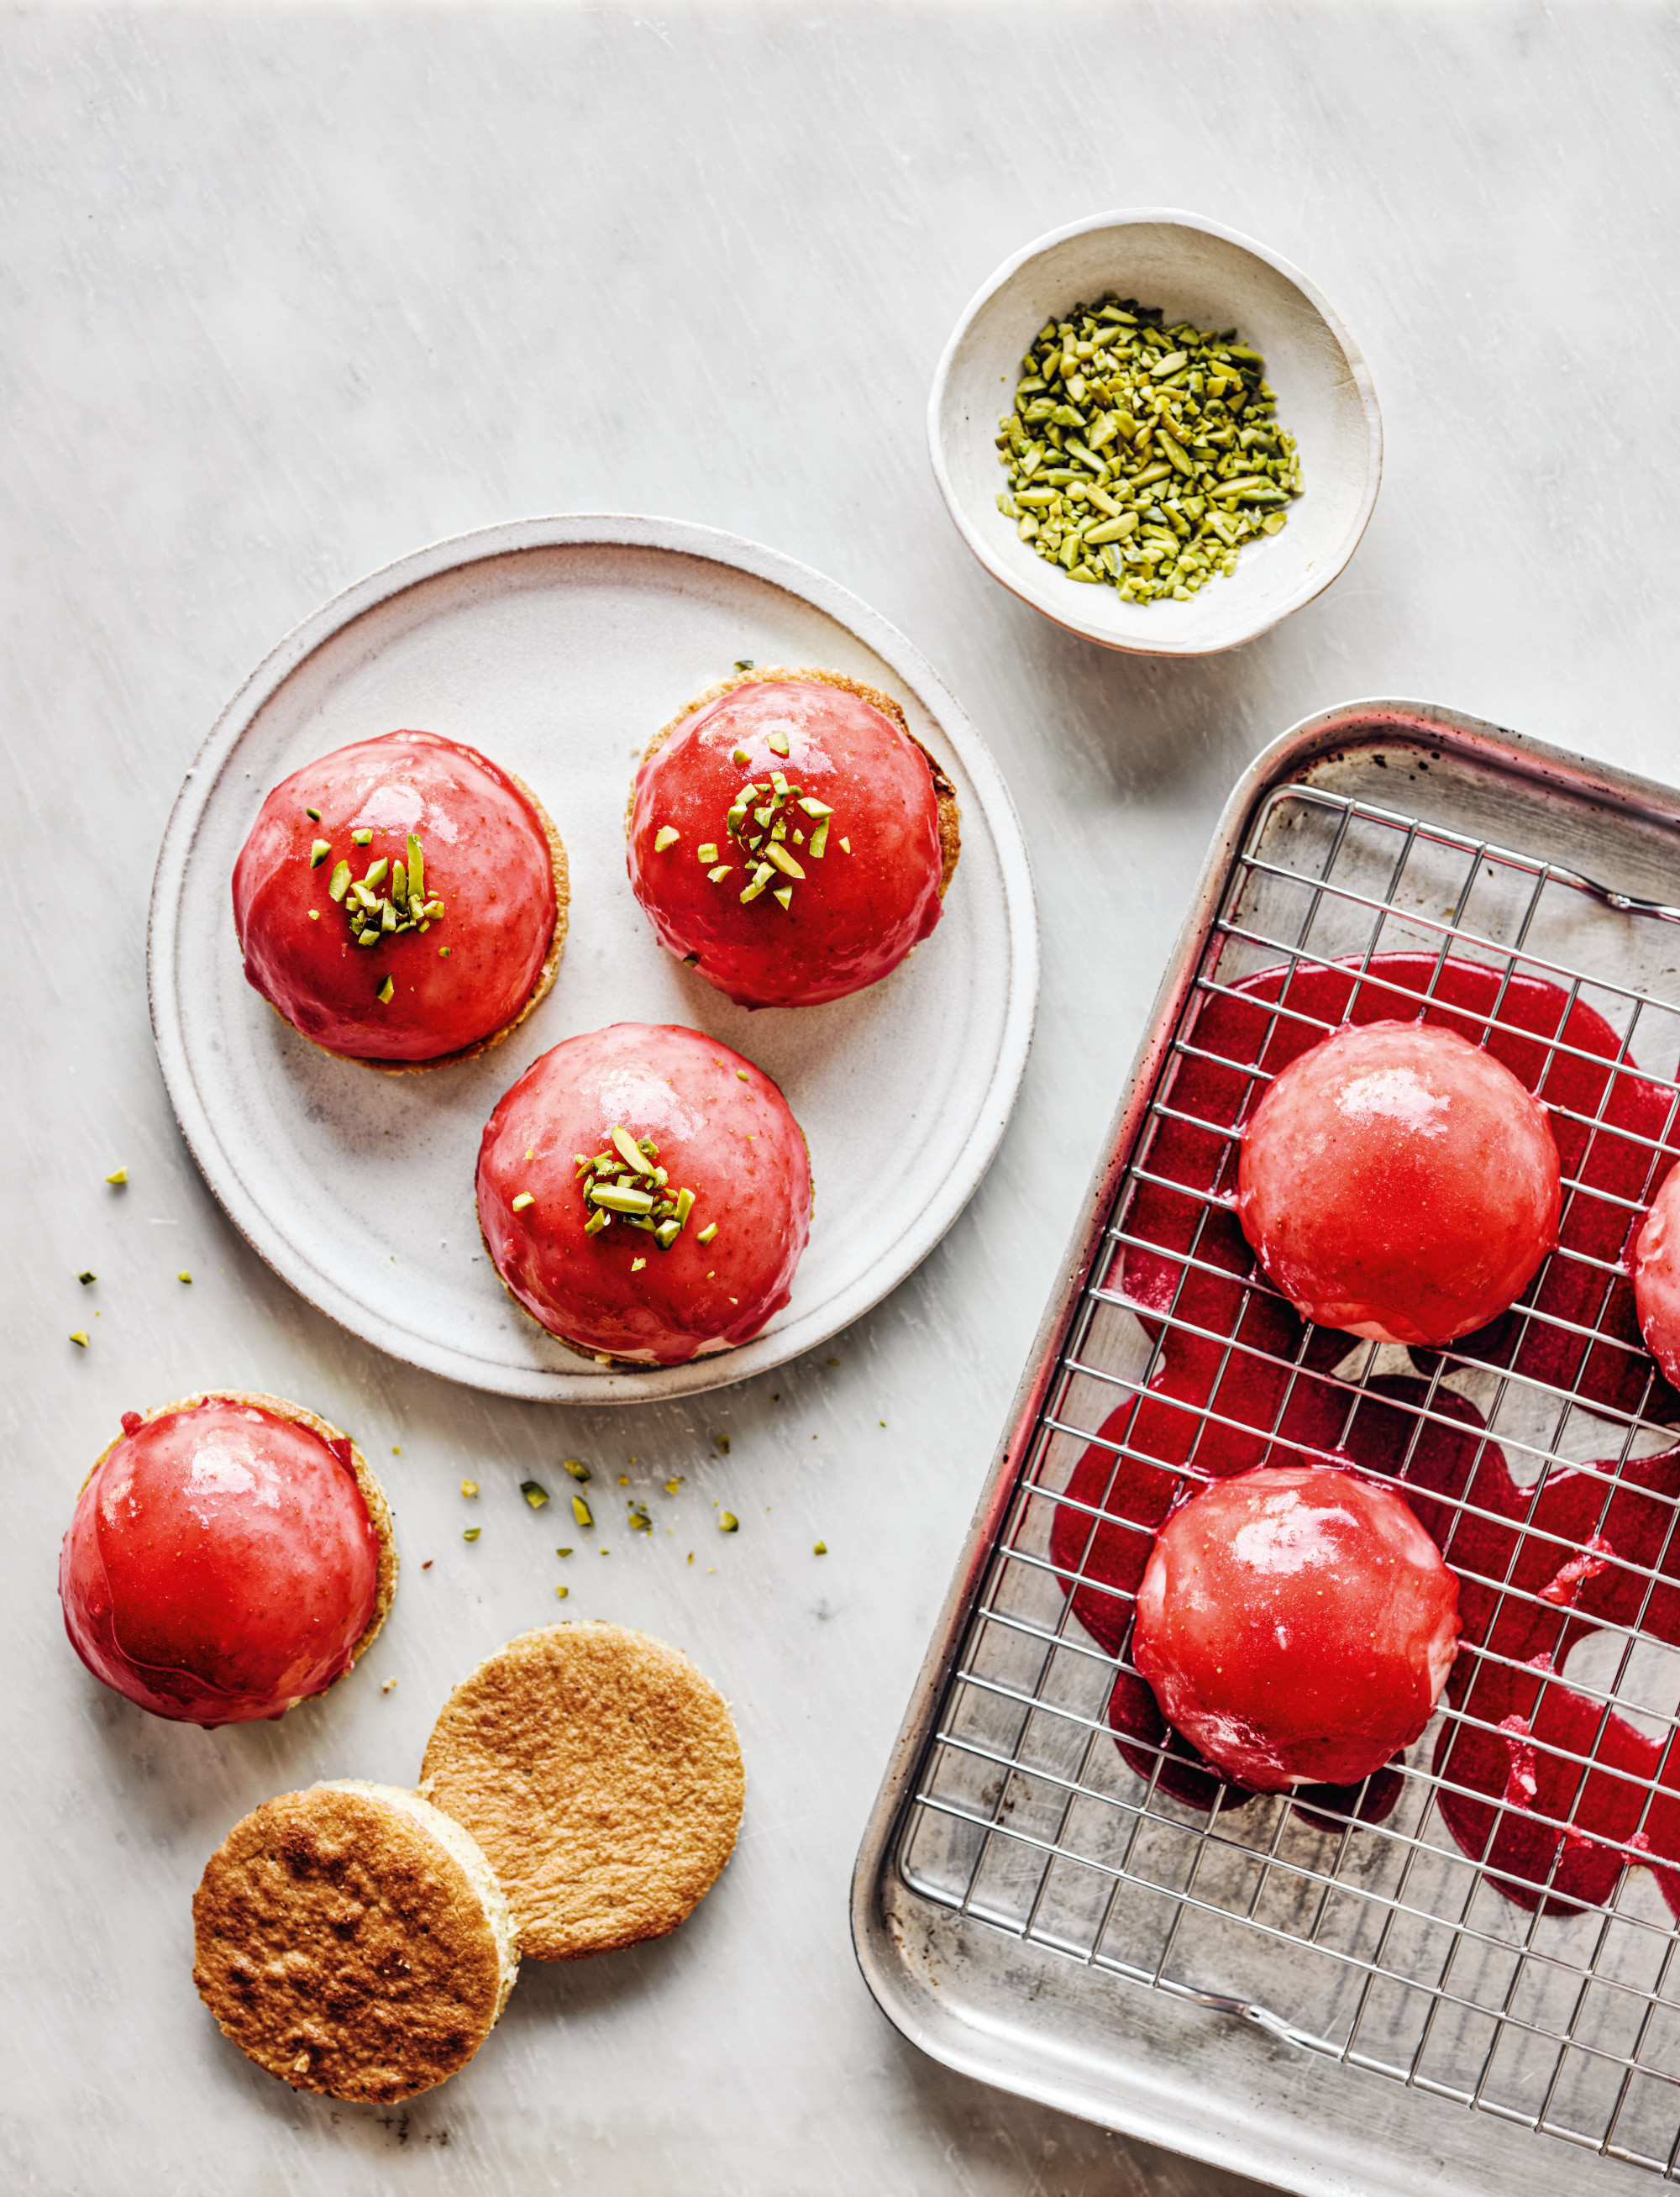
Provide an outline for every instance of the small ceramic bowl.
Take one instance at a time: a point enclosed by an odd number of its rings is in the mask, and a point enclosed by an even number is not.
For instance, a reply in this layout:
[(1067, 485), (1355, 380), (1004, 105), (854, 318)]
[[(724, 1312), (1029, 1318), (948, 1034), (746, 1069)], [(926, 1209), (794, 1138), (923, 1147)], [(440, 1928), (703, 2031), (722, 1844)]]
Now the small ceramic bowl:
[[(957, 527), (985, 567), (1011, 592), (1064, 628), (1117, 651), (1166, 656), (1196, 656), (1230, 648), (1255, 637), (1320, 594), (1347, 563), (1370, 517), (1381, 476), (1382, 425), (1370, 373), (1351, 333), (1307, 278), (1258, 243), (1185, 212), (1149, 209), (1101, 214), (1039, 239), (1002, 266), (971, 301), (944, 351), (930, 392), (928, 432), (936, 477)], [(1025, 352), (1047, 321), (1110, 293), (1163, 309), (1167, 325), (1185, 318), (1208, 330), (1237, 328), (1242, 341), (1265, 354), (1266, 379), (1276, 391), (1277, 424), (1297, 438), (1303, 487), (1281, 532), (1243, 546), (1234, 576), (1214, 577), (1188, 600), (1121, 601), (1114, 587), (1078, 583), (1034, 553), (997, 505), (1008, 481), (994, 444), (999, 417), (1011, 409)]]

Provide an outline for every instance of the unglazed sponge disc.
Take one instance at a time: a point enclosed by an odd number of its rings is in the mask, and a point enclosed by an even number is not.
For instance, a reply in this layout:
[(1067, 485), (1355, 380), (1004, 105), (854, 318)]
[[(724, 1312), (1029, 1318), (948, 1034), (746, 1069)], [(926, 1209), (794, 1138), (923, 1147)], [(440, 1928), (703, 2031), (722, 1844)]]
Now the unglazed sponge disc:
[(715, 1882), (734, 1846), (744, 1798), (744, 1771), (736, 1730), (723, 1697), (681, 1652), (636, 1630), (588, 1621), (523, 1633), (487, 1660), (451, 1695), (425, 1754), (423, 1791), (473, 1835), (506, 1888), (524, 1952), (543, 1961), (582, 1957), (667, 1933), (683, 1921)]

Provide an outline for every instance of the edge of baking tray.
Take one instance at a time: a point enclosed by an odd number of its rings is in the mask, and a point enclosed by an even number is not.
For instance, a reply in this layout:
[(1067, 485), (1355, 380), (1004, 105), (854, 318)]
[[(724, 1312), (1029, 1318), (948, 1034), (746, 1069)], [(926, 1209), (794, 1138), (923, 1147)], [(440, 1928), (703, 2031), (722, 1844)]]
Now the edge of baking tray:
[[(952, 1928), (962, 1920), (895, 1881), (892, 1855), (947, 1678), (965, 1632), (1015, 1485), (1017, 1461), (1033, 1433), (1157, 1073), (1207, 942), (1237, 855), (1265, 797), (1351, 746), (1450, 747), (1463, 758), (1532, 784), (1538, 794), (1564, 794), (1671, 831), (1680, 822), (1675, 791), (1655, 782), (1440, 705), (1387, 699), (1352, 701), (1305, 718), (1268, 745), (1242, 774), (1222, 812), (1183, 926), (1173, 948), (1038, 1332), (861, 1843), (851, 1886), (853, 1947), (866, 1983), (884, 2014), (912, 2043), (951, 2068), (1093, 2122), (1235, 2171), (1269, 2178), (1305, 2197), (1375, 2197), (1378, 2189), (1412, 2197), (1418, 2188), (1418, 2159), (1352, 2159), (1338, 2136), (1280, 2112), (1266, 2115), (1200, 2091), (1191, 2112), (1184, 2089), (1138, 2064), (1119, 2089), (1110, 2065), (1051, 2037), (1024, 2053), (1018, 2028), (982, 2018), (912, 1974), (906, 1942), (907, 1916)], [(1436, 2197), (1486, 2197), (1437, 2154), (1427, 2180)], [(1191, 2023), (1233, 2020), (1132, 1987), (1129, 1997)]]

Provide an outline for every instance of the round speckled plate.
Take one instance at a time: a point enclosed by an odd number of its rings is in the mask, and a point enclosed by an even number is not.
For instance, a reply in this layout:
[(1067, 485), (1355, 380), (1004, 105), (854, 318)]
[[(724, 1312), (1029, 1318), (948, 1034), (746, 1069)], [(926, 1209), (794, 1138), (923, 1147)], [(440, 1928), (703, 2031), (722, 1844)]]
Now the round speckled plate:
[[(814, 1348), (883, 1296), (931, 1250), (976, 1187), (999, 1144), (1024, 1069), (1037, 995), (1036, 926), (1025, 849), (1009, 793), (975, 730), (925, 662), (895, 629), (833, 583), (772, 550), (697, 525), (653, 518), (581, 515), (513, 523), (437, 544), (374, 575), (322, 608), (274, 651), (228, 708), (188, 774), (161, 847), (152, 899), (148, 964), (154, 1031), (166, 1084), (183, 1132), (215, 1195), (257, 1250), (304, 1296), (370, 1342), (424, 1369), (492, 1391), (555, 1401), (629, 1401), (725, 1386)], [(761, 1064), (782, 1087), (809, 1140), (818, 1193), (812, 1235), (789, 1305), (752, 1343), (695, 1365), (641, 1371), (594, 1365), (548, 1337), (507, 1299), (478, 1242), (472, 1179), (481, 1129), (498, 1098), (535, 1058), (567, 1035), (620, 1020), (682, 1023), (716, 1035)], [(284, 1025), (243, 980), (228, 884), (236, 855), (268, 791), (294, 768), (355, 739), (419, 726), (472, 744), (522, 776), (554, 817), (571, 863), (571, 927), (554, 989), (508, 1041), (478, 1059), (424, 1075), (386, 1076), (327, 1057)], [(962, 856), (940, 927), (890, 977), (858, 995), (814, 1009), (750, 1012), (734, 1006), (659, 948), (627, 884), (622, 820), (634, 768), (649, 735), (739, 659), (837, 669), (893, 693), (954, 782), (962, 809)]]

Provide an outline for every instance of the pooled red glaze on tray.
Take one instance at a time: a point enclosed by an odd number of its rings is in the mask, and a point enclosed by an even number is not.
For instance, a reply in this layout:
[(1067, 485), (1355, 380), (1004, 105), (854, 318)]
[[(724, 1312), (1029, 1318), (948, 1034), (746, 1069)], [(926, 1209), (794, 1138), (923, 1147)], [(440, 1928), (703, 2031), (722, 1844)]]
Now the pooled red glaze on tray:
[[(682, 1026), (622, 1023), (569, 1039), (538, 1059), (502, 1098), (483, 1132), (476, 1182), (480, 1229), (498, 1273), (519, 1303), (548, 1330), (588, 1352), (650, 1365), (681, 1364), (747, 1342), (786, 1303), (809, 1231), (813, 1186), (804, 1138), (779, 1087), (756, 1066), (723, 1044)], [(590, 1203), (578, 1159), (613, 1151), (613, 1128), (653, 1144), (673, 1200), (686, 1188), (695, 1202), (668, 1248), (621, 1213), (589, 1233), (602, 1209)]]
[(212, 1400), (147, 1419), (126, 1413), (124, 1435), (90, 1475), (63, 1545), (59, 1585), (68, 1638), (95, 1676), (154, 1714), (212, 1729), (229, 1723), (274, 1718), (343, 1675), (375, 1611), (381, 1546), (350, 1461), (349, 1441), (330, 1443), (308, 1428), (247, 1403)]
[(1507, 1310), (1555, 1246), (1561, 1205), (1558, 1156), (1544, 1109), (1502, 1063), (1454, 1031), (1411, 1019), (1344, 1026), (1297, 1058), (1274, 1079), (1244, 1126), (1238, 1174), (1237, 1217), (1268, 1276), (1304, 1319), (1385, 1343), (1445, 1345)]
[[(840, 998), (883, 978), (940, 921), (942, 863), (938, 803), (929, 760), (905, 733), (861, 696), (818, 681), (775, 680), (738, 687), (687, 718), (637, 772), (628, 849), (629, 881), (663, 945), (681, 957), (698, 957), (698, 972), (738, 1003), (750, 1007), (806, 1006)], [(782, 850), (802, 877), (776, 872), (744, 903), (765, 849), (750, 854), (728, 831), (727, 820), (744, 785), (753, 784), (766, 800), (773, 773), (831, 813), (821, 818), (791, 808)]]
[[(1353, 1346), (1343, 1334), (1304, 1326), (1270, 1290), (1245, 1289), (1255, 1263), (1230, 1209), (1145, 1183), (1127, 1209), (1126, 1233), (1160, 1249), (1126, 1249), (1112, 1276), (1156, 1335), (1169, 1307), (1175, 1321), (1149, 1392), (1115, 1410), (1075, 1467), (1051, 1528), (1051, 1558), (1073, 1582), (1072, 1611), (1107, 1653), (1121, 1655), (1156, 1528), (1190, 1489), (1257, 1464), (1347, 1459), (1367, 1474), (1402, 1480), (1411, 1506), (1460, 1579), (1461, 1646), (1445, 1696), (1475, 1725), (1449, 1721), (1435, 1749), (1442, 1815), (1464, 1852), (1486, 1859), (1500, 1889), (1521, 1905), (1563, 1911), (1610, 1897), (1632, 1843), (1680, 1915), (1680, 1759), (1556, 1675), (1572, 1647), (1608, 1621), (1680, 1648), (1680, 1447), (1631, 1463), (1552, 1469), (1541, 1492), (1519, 1487), (1469, 1402), (1421, 1378), (1380, 1378), (1359, 1400), (1328, 1375)], [(1318, 968), (1260, 971), (1231, 995), (1205, 1000), (1190, 1038), (1198, 1054), (1180, 1061), (1169, 1100), (1196, 1122), (1161, 1121), (1144, 1162), (1150, 1174), (1204, 1191), (1230, 1190), (1231, 1139), (1251, 1088), (1244, 1064), (1274, 1072), (1341, 1020), (1390, 1019), (1435, 983), (1427, 1015), (1474, 1038), (1496, 1002), (1503, 1029), (1489, 1043), (1521, 1080), (1549, 1102), (1567, 1181), (1560, 1249), (1543, 1271), (1531, 1302), (1570, 1327), (1544, 1327), (1515, 1308), (1454, 1346), (1454, 1354), (1648, 1417), (1677, 1413), (1640, 1345), (1627, 1276), (1576, 1262), (1572, 1251), (1621, 1267), (1651, 1184), (1671, 1162), (1669, 1093), (1630, 1070), (1611, 1073), (1621, 1041), (1600, 1016), (1550, 984), (1496, 971), (1421, 955), (1376, 958), (1358, 998), (1354, 968)], [(1248, 1799), (1169, 1729), (1143, 1680), (1122, 1672), (1108, 1710), (1121, 1754), (1138, 1773), (1191, 1806), (1243, 1806)], [(1388, 1767), (1356, 1788), (1298, 1788), (1295, 1812), (1320, 1824), (1386, 1817), (1402, 1789), (1399, 1771)], [(1184, 1259), (1206, 1214), (1194, 1255), (1215, 1271), (1198, 1273)], [(1271, 1017), (1278, 1000), (1309, 1020)], [(1596, 1325), (1607, 1339), (1590, 1342), (1570, 1329)], [(1573, 1052), (1546, 1053), (1558, 1033)], [(1412, 1354), (1426, 1374), (1434, 1354)]]
[(1267, 1466), (1212, 1482), (1175, 1509), (1156, 1534), (1138, 1595), (1132, 1657), (1170, 1722), (1228, 1776), (1259, 1792), (1319, 1782), (1357, 1783), (1422, 1734), (1453, 1660), (1458, 1627), (1457, 1582), (1403, 1498), (1390, 1487), (1329, 1464)]
[[(234, 912), (248, 982), (304, 1037), (333, 1052), (379, 1063), (414, 1064), (445, 1058), (498, 1032), (520, 1012), (542, 975), (559, 915), (553, 859), (543, 824), (520, 789), (497, 766), (473, 750), (427, 732), (400, 731), (345, 747), (293, 774), (268, 796), (235, 867)], [(377, 890), (389, 896), (396, 865), (406, 863), (411, 834), (420, 842), (426, 902), (443, 909), (428, 925), (362, 948), (349, 925), (345, 892), (335, 902), (328, 890), (341, 861), (359, 880), (379, 861), (388, 866)], [(330, 851), (312, 864), (312, 848), (323, 842)]]

